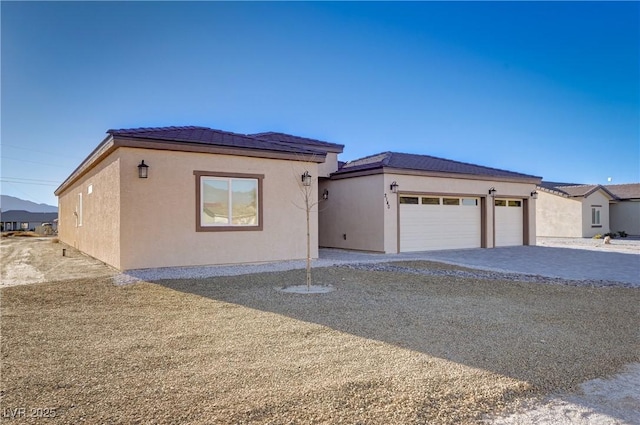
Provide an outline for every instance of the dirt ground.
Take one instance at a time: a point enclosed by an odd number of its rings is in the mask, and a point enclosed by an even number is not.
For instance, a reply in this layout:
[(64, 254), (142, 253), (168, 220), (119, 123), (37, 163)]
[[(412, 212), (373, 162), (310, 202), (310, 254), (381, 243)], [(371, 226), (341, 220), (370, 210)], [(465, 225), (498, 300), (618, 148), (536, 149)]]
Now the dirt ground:
[[(118, 271), (62, 243), (57, 243), (57, 239), (53, 237), (3, 237), (0, 241), (2, 263), (0, 271), (0, 287), (6, 287), (25, 284), (61, 281), (78, 278), (95, 278), (116, 275)], [(61, 253), (65, 249), (65, 256)]]
[[(121, 286), (112, 285), (113, 269), (71, 250), (62, 258), (60, 245), (47, 240), (2, 241), (3, 287), (5, 275), (15, 286), (0, 289), (1, 337), (0, 407), (4, 415), (26, 409), (23, 417), (8, 418), (11, 423), (42, 423), (46, 413), (48, 423), (155, 423), (164, 424), (311, 423), (434, 424), (485, 423), (489, 415), (504, 413), (557, 393), (576, 395), (563, 400), (584, 405), (585, 382), (615, 376), (639, 361), (640, 290), (628, 288), (597, 288), (496, 281), (329, 268), (314, 270), (315, 283), (334, 285), (335, 292), (310, 296), (278, 292), (275, 288), (304, 281), (304, 270), (195, 280), (176, 280)], [(590, 423), (635, 424), (633, 406), (621, 414), (594, 403)], [(501, 424), (554, 423), (545, 415), (491, 419)], [(16, 285), (22, 274), (34, 285)], [(565, 416), (566, 404), (555, 404)]]

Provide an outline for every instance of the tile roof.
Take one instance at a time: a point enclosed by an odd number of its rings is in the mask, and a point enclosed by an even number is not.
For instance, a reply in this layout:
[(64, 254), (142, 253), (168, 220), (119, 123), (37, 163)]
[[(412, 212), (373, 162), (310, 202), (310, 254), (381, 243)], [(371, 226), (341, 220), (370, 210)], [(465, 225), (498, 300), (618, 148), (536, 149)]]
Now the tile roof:
[(618, 198), (622, 200), (633, 199), (640, 199), (640, 183), (633, 183), (629, 184), (625, 184), (607, 185), (603, 186), (610, 192)]
[(529, 179), (541, 179), (541, 177), (528, 175), (505, 170), (498, 169), (446, 159), (425, 155), (412, 154), (393, 152), (384, 152), (378, 154), (347, 162), (335, 174), (341, 174), (387, 167), (389, 168), (457, 174), (462, 174), (493, 177)]
[(0, 213), (0, 221), (5, 222), (51, 222), (58, 218), (58, 213), (54, 212), (50, 213), (35, 212), (31, 212), (23, 210), (10, 210), (8, 211), (4, 211)]
[(299, 144), (285, 143), (260, 138), (255, 136), (235, 133), (198, 126), (181, 126), (179, 127), (159, 127), (124, 129), (111, 129), (106, 132), (115, 137), (121, 137), (141, 139), (149, 139), (158, 141), (179, 142), (238, 148), (252, 149), (301, 154), (325, 154), (321, 150), (304, 147)]
[(287, 143), (301, 146), (322, 148), (331, 151), (342, 152), (344, 148), (344, 145), (327, 142), (288, 134), (276, 132), (264, 132), (262, 133), (251, 134), (248, 136), (256, 137), (265, 140)]
[(581, 184), (561, 183), (544, 181), (538, 186), (549, 191), (554, 191), (568, 197), (586, 197), (598, 190), (602, 190), (606, 193), (613, 199), (617, 199), (617, 196), (606, 187), (598, 184)]

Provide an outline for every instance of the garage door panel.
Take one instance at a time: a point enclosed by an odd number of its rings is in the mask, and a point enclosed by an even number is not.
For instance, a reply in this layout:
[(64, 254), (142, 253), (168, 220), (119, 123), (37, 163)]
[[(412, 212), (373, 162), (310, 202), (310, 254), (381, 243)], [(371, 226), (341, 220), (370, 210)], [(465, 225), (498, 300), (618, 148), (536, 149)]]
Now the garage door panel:
[(506, 206), (495, 206), (495, 213), (496, 230), (495, 231), (496, 239), (495, 246), (514, 246), (523, 245), (523, 231), (524, 219), (522, 201), (518, 200), (505, 202)]
[(481, 247), (480, 212), (479, 206), (459, 205), (428, 205), (400, 204), (400, 249), (403, 252), (463, 248)]

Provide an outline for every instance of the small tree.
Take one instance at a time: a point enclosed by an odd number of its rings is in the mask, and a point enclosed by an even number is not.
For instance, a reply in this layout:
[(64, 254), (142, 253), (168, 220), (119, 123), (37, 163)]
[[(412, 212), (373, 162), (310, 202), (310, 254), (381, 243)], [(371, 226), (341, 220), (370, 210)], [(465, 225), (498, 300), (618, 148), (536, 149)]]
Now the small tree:
[(304, 201), (304, 207), (306, 214), (306, 280), (307, 290), (310, 290), (312, 280), (311, 275), (311, 251), (310, 228), (310, 216), (312, 208), (318, 204), (318, 201), (314, 201), (312, 198), (313, 189), (312, 184), (312, 177), (307, 170), (301, 177), (301, 188)]

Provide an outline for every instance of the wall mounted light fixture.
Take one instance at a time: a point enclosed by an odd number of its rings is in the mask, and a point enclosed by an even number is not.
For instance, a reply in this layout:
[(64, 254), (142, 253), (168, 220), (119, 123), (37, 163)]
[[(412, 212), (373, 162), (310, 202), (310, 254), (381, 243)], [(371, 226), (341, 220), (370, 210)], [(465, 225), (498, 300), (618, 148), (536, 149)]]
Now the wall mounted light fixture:
[(497, 191), (495, 188), (496, 187), (492, 187), (488, 190), (488, 194), (491, 196), (495, 196), (495, 195)]
[(530, 194), (532, 199), (537, 199), (538, 197), (538, 192), (534, 190)]
[(396, 181), (393, 181), (390, 186), (390, 189), (392, 193), (397, 193), (397, 191), (399, 186)]
[(138, 177), (141, 178), (147, 178), (148, 176), (148, 172), (149, 166), (142, 160), (140, 164), (138, 166)]
[(307, 170), (302, 175), (301, 177), (302, 183), (305, 186), (311, 186), (312, 178), (312, 177)]
[(329, 191), (326, 189), (325, 188), (322, 194), (322, 199), (324, 200), (328, 200), (329, 195)]

